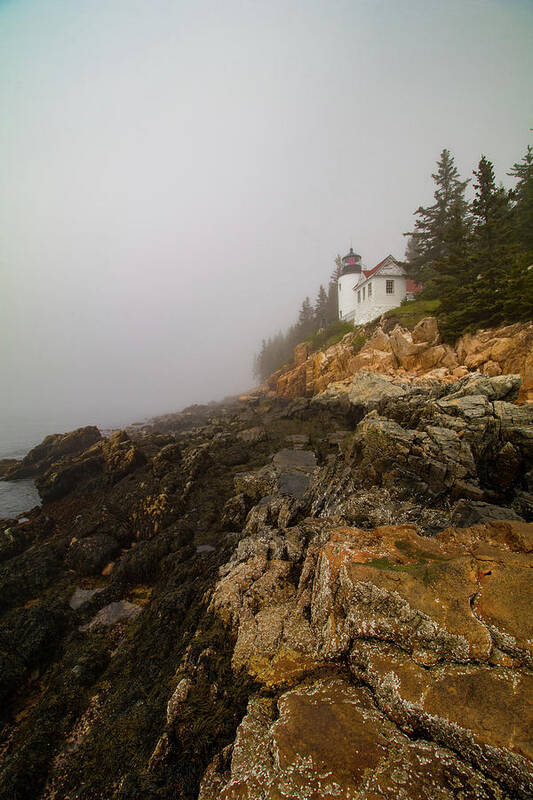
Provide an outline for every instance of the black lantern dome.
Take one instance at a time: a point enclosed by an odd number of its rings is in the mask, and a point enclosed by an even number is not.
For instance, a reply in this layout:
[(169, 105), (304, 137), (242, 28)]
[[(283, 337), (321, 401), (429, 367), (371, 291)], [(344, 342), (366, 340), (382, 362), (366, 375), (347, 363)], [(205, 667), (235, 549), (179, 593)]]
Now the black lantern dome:
[(360, 274), (362, 269), (361, 264), (361, 256), (354, 252), (351, 246), (349, 253), (342, 258), (342, 275), (351, 274)]

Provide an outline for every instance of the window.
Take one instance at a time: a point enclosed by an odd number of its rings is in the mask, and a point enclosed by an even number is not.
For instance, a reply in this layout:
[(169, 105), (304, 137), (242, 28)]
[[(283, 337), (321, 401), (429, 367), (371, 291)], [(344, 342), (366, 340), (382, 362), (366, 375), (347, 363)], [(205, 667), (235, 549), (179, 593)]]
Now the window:
[(386, 294), (393, 294), (394, 292), (394, 281), (392, 280), (387, 279), (386, 282)]
[(357, 297), (358, 303), (362, 302), (361, 301), (361, 294), (360, 290), (358, 290)]
[(372, 285), (373, 284), (369, 283), (368, 288), (368, 297), (371, 298), (372, 296)]
[(364, 302), (365, 299), (365, 287), (363, 287), (362, 292), (362, 298)]

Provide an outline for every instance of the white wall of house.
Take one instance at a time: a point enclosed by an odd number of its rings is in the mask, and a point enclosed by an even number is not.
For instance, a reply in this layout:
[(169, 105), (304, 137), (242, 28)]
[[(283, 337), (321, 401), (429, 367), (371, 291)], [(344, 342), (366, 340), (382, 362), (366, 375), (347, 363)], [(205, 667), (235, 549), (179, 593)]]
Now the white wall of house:
[[(338, 280), (338, 297), (339, 319), (352, 322), (356, 325), (365, 324), (380, 317), (384, 313), (400, 305), (407, 295), (407, 279), (404, 268), (391, 256), (387, 256), (380, 264), (374, 273), (368, 277), (357, 273), (342, 275)], [(390, 287), (393, 291), (387, 291), (388, 282)]]
[[(360, 283), (354, 291), (355, 299), (356, 297), (354, 320), (354, 324), (364, 324), (377, 318), (387, 311), (400, 305), (406, 295), (406, 277), (399, 275), (372, 276), (369, 280)], [(392, 281), (392, 293), (387, 293), (387, 281)], [(369, 287), (372, 289), (369, 297)]]

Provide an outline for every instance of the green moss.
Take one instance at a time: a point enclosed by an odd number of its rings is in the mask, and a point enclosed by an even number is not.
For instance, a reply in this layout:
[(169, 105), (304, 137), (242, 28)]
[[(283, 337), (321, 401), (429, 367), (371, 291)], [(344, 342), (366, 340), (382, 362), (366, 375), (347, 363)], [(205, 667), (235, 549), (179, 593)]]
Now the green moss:
[(387, 312), (385, 316), (389, 321), (397, 322), (406, 328), (411, 329), (422, 319), (428, 316), (438, 316), (438, 312), (440, 305), (439, 299), (429, 300), (420, 299), (407, 302)]
[(329, 324), (326, 328), (320, 329), (311, 334), (306, 341), (310, 342), (312, 352), (325, 349), (337, 343), (347, 334), (353, 332), (354, 329), (352, 324), (339, 320)]
[(351, 344), (351, 348), (354, 354), (359, 353), (362, 348), (367, 341), (366, 337), (362, 334), (357, 334), (353, 340)]
[(385, 557), (374, 559), (365, 563), (366, 565), (380, 570), (400, 572), (406, 572), (422, 582), (426, 587), (436, 582), (441, 573), (442, 567), (445, 562), (441, 560), (423, 560), (414, 564), (398, 564)]

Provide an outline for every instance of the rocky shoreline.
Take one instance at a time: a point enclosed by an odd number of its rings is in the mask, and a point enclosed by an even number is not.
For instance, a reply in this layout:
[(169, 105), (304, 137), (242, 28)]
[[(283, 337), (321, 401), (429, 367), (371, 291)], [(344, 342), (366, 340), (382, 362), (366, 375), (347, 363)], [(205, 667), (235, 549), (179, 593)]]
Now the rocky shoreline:
[(286, 366), (268, 378), (263, 391), (273, 391), (278, 396), (293, 398), (301, 396), (311, 397), (322, 392), (334, 382), (349, 382), (356, 372), (366, 370), (412, 380), (432, 377), (441, 382), (453, 382), (475, 370), (492, 377), (507, 374), (519, 374), (521, 378), (519, 402), (533, 402), (533, 323), (518, 323), (494, 329), (479, 330), (474, 334), (466, 334), (458, 339), (453, 346), (441, 340), (437, 319), (433, 317), (423, 318), (410, 330), (397, 323), (395, 317), (384, 316), (381, 320), (358, 328), (344, 337), (339, 343), (316, 353), (312, 353), (310, 343), (305, 342), (295, 347), (293, 363)]
[(496, 799), (533, 797), (532, 689), (533, 404), (524, 402), (524, 374), (417, 374), (396, 368), (392, 373), (361, 369), (324, 385), (320, 391), (274, 392), (271, 385), (253, 394), (167, 416), (104, 438), (94, 427), (47, 439), (7, 472), (7, 478), (34, 477), (44, 503), (23, 521), (0, 522), (0, 692), (2, 713), (0, 799), (93, 800), (341, 798)]

